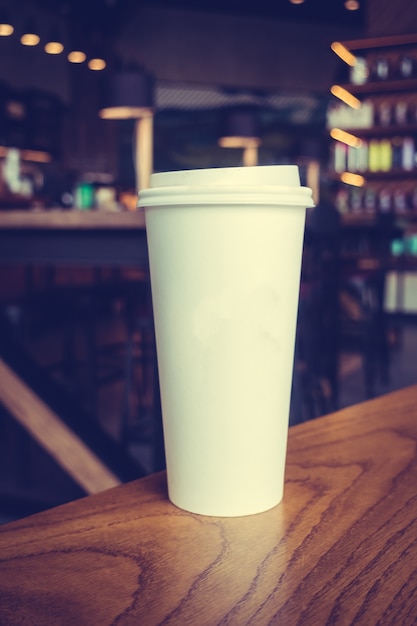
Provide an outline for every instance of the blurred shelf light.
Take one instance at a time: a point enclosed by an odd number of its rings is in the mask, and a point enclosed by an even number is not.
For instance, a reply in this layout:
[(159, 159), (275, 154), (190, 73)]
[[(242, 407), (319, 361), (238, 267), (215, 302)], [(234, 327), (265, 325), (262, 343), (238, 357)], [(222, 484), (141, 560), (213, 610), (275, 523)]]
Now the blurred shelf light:
[(347, 90), (339, 85), (333, 85), (330, 90), (332, 94), (339, 99), (352, 108), (359, 109), (361, 105), (361, 101), (352, 94)]
[[(23, 160), (41, 163), (47, 163), (51, 161), (51, 155), (47, 152), (44, 151), (27, 149), (28, 150), (19, 150), (21, 160)], [(15, 148), (3, 146), (0, 146), (0, 158), (6, 158), (10, 151), (16, 150)]]
[(338, 128), (334, 128), (330, 130), (330, 136), (335, 140), (346, 144), (353, 147), (360, 147), (363, 143), (361, 139), (350, 133)]
[(33, 18), (29, 18), (25, 22), (22, 35), (20, 39), (21, 44), (27, 46), (32, 47), (38, 45), (40, 41), (40, 37), (38, 34), (38, 29), (35, 21)]
[(360, 8), (360, 4), (358, 0), (346, 0), (344, 4), (345, 8), (350, 11), (354, 11), (359, 9)]
[(252, 148), (256, 148), (260, 146), (261, 142), (260, 138), (251, 137), (247, 137), (240, 135), (242, 136), (224, 136), (219, 138), (218, 142), (221, 147), (230, 148), (245, 148), (247, 147)]
[(93, 57), (95, 58), (91, 58), (88, 62), (88, 68), (93, 71), (101, 71), (105, 69), (107, 64), (106, 65), (106, 61), (102, 58), (98, 57)]
[(125, 106), (124, 106), (104, 108), (99, 111), (99, 116), (103, 119), (115, 119), (119, 120), (124, 119), (135, 119), (147, 117), (154, 114), (146, 107)]
[(351, 66), (355, 66), (357, 62), (356, 56), (351, 53), (343, 44), (337, 41), (333, 41), (331, 45), (332, 51), (342, 60), (347, 64)]
[(86, 59), (86, 54), (83, 52), (79, 50), (72, 50), (67, 56), (68, 61), (75, 64), (83, 63)]
[(365, 185), (366, 181), (364, 177), (358, 174), (356, 174), (349, 172), (343, 172), (340, 177), (340, 180), (345, 183), (350, 185), (355, 186), (361, 187)]
[(45, 151), (35, 150), (26, 150), (21, 150), (21, 158), (24, 160), (41, 163), (47, 163), (51, 161), (51, 155)]

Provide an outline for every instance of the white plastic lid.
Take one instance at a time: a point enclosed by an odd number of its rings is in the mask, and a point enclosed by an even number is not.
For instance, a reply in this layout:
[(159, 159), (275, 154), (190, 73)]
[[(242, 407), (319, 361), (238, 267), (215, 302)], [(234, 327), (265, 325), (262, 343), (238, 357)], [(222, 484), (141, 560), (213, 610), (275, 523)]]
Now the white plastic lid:
[(149, 189), (140, 190), (138, 207), (154, 207), (190, 204), (197, 205), (228, 204), (263, 204), (280, 206), (284, 205), (297, 206), (305, 208), (314, 206), (311, 188), (300, 186), (298, 166), (292, 165), (274, 165), (268, 166), (217, 168), (157, 173), (152, 175)]

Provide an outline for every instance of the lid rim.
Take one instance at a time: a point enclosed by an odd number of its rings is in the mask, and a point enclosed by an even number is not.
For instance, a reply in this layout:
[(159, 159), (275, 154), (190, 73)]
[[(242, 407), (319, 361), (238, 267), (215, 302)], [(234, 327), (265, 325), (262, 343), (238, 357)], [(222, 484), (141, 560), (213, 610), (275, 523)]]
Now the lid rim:
[(142, 208), (151, 207), (162, 207), (182, 205), (225, 205), (270, 205), (281, 206), (286, 205), (307, 208), (314, 206), (312, 196), (307, 189), (307, 193), (295, 194), (259, 193), (238, 194), (210, 193), (202, 193), (198, 192), (185, 194), (184, 193), (172, 194), (140, 194), (138, 203), (138, 207)]
[(186, 204), (205, 205), (219, 204), (228, 205), (246, 205), (251, 204), (300, 206), (304, 208), (314, 206), (311, 188), (300, 185), (299, 168), (295, 165), (272, 165), (268, 166), (216, 168), (153, 173), (151, 177), (151, 187), (139, 191), (138, 207), (162, 206)]

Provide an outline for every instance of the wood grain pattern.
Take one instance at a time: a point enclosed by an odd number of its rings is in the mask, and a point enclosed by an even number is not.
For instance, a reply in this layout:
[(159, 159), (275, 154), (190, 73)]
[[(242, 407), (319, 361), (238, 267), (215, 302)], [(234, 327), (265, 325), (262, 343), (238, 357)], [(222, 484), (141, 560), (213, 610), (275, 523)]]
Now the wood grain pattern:
[(86, 498), (0, 528), (0, 625), (9, 626), (20, 624), (59, 625), (208, 625), (322, 625), (326, 624), (407, 625), (417, 621), (417, 387), (413, 387), (290, 429), (284, 502), (266, 513), (240, 518), (212, 518), (189, 514), (173, 506), (167, 499), (165, 474), (158, 474)]
[(0, 211), (0, 229), (38, 228), (43, 229), (55, 229), (59, 228), (70, 229), (113, 229), (126, 228), (141, 229), (145, 228), (145, 221), (144, 212), (140, 210), (133, 212), (127, 212), (83, 211), (75, 209), (73, 210), (61, 210), (27, 211), (20, 210)]

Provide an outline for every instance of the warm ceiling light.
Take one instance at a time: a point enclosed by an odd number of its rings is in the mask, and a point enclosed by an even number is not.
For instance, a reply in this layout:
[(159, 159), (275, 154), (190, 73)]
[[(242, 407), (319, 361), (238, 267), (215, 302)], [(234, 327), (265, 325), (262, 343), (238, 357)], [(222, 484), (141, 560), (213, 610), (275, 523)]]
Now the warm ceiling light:
[(7, 23), (0, 23), (0, 36), (9, 36), (14, 33), (14, 29), (12, 25)]
[(358, 147), (362, 145), (362, 140), (354, 135), (343, 130), (338, 128), (334, 128), (330, 130), (330, 135), (334, 140), (339, 141), (353, 147)]
[(358, 0), (346, 0), (344, 4), (345, 8), (350, 11), (354, 11), (359, 9), (360, 8), (360, 4)]
[(20, 41), (23, 45), (32, 47), (38, 45), (40, 41), (40, 36), (34, 33), (26, 33), (21, 36)]
[(37, 33), (38, 29), (35, 20), (32, 18), (28, 18), (25, 22), (22, 35), (20, 39), (21, 44), (23, 45), (32, 47), (38, 45), (40, 41), (40, 37)]
[(106, 67), (106, 63), (104, 59), (100, 58), (93, 58), (88, 61), (88, 66), (90, 70), (96, 71), (100, 71), (105, 69)]
[(360, 175), (351, 173), (349, 172), (343, 172), (340, 177), (341, 181), (349, 185), (361, 187), (365, 185), (366, 181), (364, 177)]
[(64, 46), (62, 42), (62, 37), (61, 37), (59, 28), (53, 26), (50, 30), (49, 36), (46, 44), (44, 48), (45, 52), (52, 55), (57, 55), (62, 53), (64, 49)]
[(261, 141), (259, 138), (252, 137), (238, 136), (224, 136), (219, 138), (218, 143), (221, 147), (234, 148), (260, 147)]
[(64, 47), (62, 43), (58, 41), (50, 41), (45, 45), (44, 49), (46, 53), (53, 55), (57, 55), (62, 53), (64, 49)]
[(4, 6), (0, 8), (0, 36), (9, 36), (13, 34), (14, 30), (14, 28), (11, 23), (9, 19), (9, 17), (7, 9)]
[(352, 67), (356, 65), (357, 61), (356, 56), (351, 53), (342, 43), (336, 41), (331, 44), (331, 48), (333, 52), (337, 55), (346, 63)]
[(333, 95), (341, 100), (350, 107), (355, 109), (359, 109), (361, 105), (361, 101), (348, 91), (339, 85), (333, 85), (330, 90)]
[(86, 55), (83, 51), (74, 50), (69, 53), (67, 57), (68, 61), (72, 63), (83, 63), (86, 59)]
[(149, 108), (145, 107), (120, 106), (118, 107), (114, 107), (102, 108), (99, 112), (99, 116), (103, 119), (136, 119), (146, 117), (152, 115), (152, 112)]
[(303, 4), (304, 2), (304, 0), (289, 0), (291, 4), (296, 4), (294, 5)]

